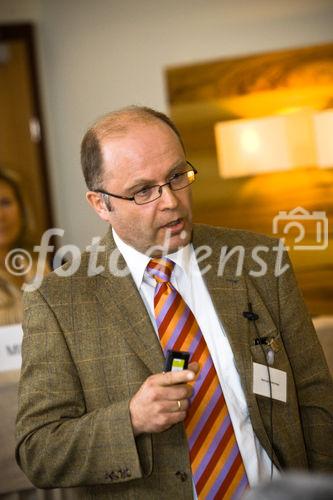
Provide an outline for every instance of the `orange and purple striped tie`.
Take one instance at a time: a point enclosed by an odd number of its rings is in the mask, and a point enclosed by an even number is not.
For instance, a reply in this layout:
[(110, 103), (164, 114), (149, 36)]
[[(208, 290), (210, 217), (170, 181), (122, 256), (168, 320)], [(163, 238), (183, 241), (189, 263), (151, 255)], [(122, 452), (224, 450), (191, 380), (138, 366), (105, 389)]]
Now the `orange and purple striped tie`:
[(156, 281), (154, 304), (155, 315), (159, 336), (165, 354), (167, 350), (186, 351), (190, 352), (190, 361), (197, 361), (200, 365), (200, 372), (193, 384), (194, 392), (185, 422), (185, 428), (189, 446), (191, 468), (198, 499), (235, 499), (240, 497), (248, 485), (248, 481), (224, 397), (212, 359), (205, 341), (194, 315), (181, 296), (169, 281), (175, 264), (167, 258), (151, 259), (147, 267), (147, 271)]

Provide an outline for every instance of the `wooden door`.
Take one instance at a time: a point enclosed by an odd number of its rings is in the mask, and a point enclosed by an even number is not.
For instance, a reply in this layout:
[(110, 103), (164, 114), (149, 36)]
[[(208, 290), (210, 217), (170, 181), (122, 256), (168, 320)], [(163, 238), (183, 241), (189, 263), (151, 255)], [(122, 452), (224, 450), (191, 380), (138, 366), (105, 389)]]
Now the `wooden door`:
[(46, 164), (41, 115), (38, 94), (38, 86), (33, 41), (33, 29), (31, 25), (0, 25), (0, 167), (15, 171), (20, 179), (24, 197), (28, 205), (28, 212), (30, 216), (31, 240), (36, 244), (39, 240), (41, 235), (51, 224), (50, 198), (48, 189)]

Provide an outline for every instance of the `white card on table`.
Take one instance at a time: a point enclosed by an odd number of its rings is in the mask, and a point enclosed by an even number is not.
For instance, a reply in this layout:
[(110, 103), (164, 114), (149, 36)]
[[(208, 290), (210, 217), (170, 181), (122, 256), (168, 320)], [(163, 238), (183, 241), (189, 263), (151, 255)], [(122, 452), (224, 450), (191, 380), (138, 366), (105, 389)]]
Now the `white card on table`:
[[(272, 396), (272, 398), (285, 402), (287, 401), (287, 373), (284, 371), (253, 362), (253, 392), (256, 394), (268, 397)], [(271, 383), (271, 395), (270, 392), (270, 384)], [(270, 376), (270, 383), (269, 384), (269, 374)]]

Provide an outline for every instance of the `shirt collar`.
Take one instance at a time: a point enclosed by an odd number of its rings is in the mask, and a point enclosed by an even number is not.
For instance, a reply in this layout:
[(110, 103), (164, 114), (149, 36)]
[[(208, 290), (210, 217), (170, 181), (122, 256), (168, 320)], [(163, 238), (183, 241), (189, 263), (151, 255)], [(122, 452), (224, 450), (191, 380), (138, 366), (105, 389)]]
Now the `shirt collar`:
[[(124, 242), (118, 235), (113, 227), (112, 229), (113, 236), (117, 247), (124, 258), (133, 278), (137, 288), (140, 288), (144, 277), (146, 268), (150, 260), (150, 257), (140, 252), (133, 247)], [(177, 273), (177, 265), (188, 275), (190, 271), (190, 265), (192, 253), (194, 252), (192, 244), (189, 244), (184, 247), (182, 247), (175, 252), (165, 255), (176, 264), (175, 271)]]

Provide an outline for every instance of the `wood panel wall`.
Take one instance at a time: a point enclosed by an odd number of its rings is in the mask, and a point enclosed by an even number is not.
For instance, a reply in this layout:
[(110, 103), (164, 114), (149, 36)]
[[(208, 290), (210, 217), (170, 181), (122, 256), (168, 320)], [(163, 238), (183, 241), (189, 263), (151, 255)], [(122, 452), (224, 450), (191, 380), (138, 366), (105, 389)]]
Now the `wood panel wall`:
[[(321, 110), (333, 107), (333, 44), (204, 62), (166, 69), (166, 77), (170, 109), (170, 114), (183, 136), (188, 158), (199, 170), (198, 181), (193, 185), (194, 197), (194, 216), (196, 221), (216, 225), (241, 228), (272, 235), (272, 220), (281, 210), (290, 211), (300, 206), (311, 212), (316, 211), (325, 212), (329, 222), (329, 244), (326, 250), (290, 250), (296, 274), (312, 315), (333, 314), (333, 169), (320, 169), (315, 165), (309, 168), (296, 168), (290, 171), (224, 180), (219, 176), (214, 135), (214, 124), (219, 121), (241, 118), (253, 118), (288, 113), (303, 109)], [(306, 228), (306, 244), (313, 244), (315, 239), (315, 227), (310, 221)], [(296, 234), (291, 233), (286, 241), (292, 245)]]

